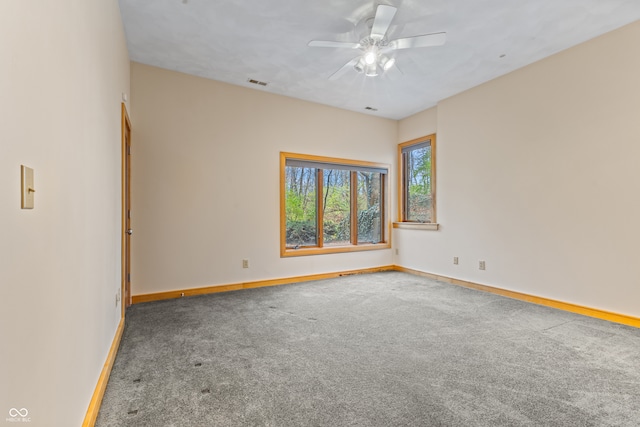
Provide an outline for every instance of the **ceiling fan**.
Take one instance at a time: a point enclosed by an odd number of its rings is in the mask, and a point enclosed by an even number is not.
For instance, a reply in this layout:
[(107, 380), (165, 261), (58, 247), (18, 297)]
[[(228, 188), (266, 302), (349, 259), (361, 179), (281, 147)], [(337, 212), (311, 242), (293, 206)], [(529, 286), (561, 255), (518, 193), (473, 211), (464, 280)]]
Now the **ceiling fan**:
[(378, 5), (370, 33), (356, 43), (333, 41), (319, 41), (315, 40), (308, 43), (309, 47), (320, 47), (358, 49), (363, 52), (351, 60), (328, 78), (334, 81), (352, 68), (359, 73), (363, 73), (367, 76), (376, 76), (392, 68), (396, 62), (392, 52), (402, 49), (444, 45), (447, 33), (443, 32), (422, 35), (392, 40), (388, 40), (386, 34), (397, 11), (396, 7), (385, 5)]

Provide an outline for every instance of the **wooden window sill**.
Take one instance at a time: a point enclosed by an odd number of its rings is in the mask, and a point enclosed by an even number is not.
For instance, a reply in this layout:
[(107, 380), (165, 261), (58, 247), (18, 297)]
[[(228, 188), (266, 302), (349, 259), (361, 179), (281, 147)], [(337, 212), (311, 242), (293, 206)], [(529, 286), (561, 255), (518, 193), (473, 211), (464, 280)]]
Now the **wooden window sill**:
[(406, 222), (393, 222), (393, 228), (403, 229), (422, 230), (439, 230), (439, 223), (428, 223)]
[(313, 255), (329, 254), (350, 252), (354, 252), (376, 250), (390, 249), (391, 245), (388, 243), (379, 243), (377, 244), (365, 244), (341, 246), (332, 246), (320, 248), (315, 247), (311, 247), (296, 249), (287, 248), (284, 252), (281, 253), (281, 257), (289, 257)]

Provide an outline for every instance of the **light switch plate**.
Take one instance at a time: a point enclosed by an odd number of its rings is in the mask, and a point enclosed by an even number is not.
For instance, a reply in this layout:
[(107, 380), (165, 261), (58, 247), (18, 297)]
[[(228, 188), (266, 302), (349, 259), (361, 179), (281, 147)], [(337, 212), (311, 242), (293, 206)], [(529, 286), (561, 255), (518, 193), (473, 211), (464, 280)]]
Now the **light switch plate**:
[(34, 195), (35, 191), (34, 182), (34, 170), (21, 164), (21, 209), (34, 209)]

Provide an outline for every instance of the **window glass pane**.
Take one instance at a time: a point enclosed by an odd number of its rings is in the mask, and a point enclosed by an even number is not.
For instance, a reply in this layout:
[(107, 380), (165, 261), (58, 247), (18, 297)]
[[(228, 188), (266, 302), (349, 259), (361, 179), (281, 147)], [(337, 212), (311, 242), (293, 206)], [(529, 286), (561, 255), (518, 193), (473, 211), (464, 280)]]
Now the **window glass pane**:
[(381, 236), (381, 174), (373, 172), (357, 172), (357, 199), (358, 239), (358, 243), (379, 243), (383, 241), (383, 236)]
[(317, 202), (316, 198), (317, 178), (316, 168), (311, 168), (287, 166), (285, 169), (285, 204), (286, 226), (286, 246), (290, 248), (309, 246), (317, 246), (317, 219), (316, 212)]
[(333, 169), (323, 169), (324, 178), (323, 187), (323, 214), (324, 246), (348, 245), (351, 241), (350, 230), (350, 177), (351, 173), (347, 170)]
[(407, 194), (405, 195), (406, 205), (406, 220), (418, 222), (432, 222), (432, 215), (433, 209), (431, 171), (432, 166), (431, 145), (426, 146), (421, 146), (408, 150), (405, 155), (406, 167), (405, 171), (406, 175)]

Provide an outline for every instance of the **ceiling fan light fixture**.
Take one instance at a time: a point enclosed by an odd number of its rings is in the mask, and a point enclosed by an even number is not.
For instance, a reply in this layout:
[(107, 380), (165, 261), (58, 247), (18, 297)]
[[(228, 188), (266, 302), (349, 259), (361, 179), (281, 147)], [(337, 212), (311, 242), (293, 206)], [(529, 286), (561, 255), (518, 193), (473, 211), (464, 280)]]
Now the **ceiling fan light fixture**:
[(365, 66), (366, 65), (363, 58), (360, 58), (358, 62), (354, 65), (353, 69), (359, 73), (360, 73), (364, 72)]
[(383, 70), (384, 71), (388, 71), (394, 65), (396, 61), (395, 58), (390, 58), (386, 56), (382, 56), (380, 60), (380, 65)]
[(366, 67), (365, 71), (365, 75), (369, 77), (374, 77), (378, 75), (378, 68), (377, 64), (373, 63), (374, 64), (368, 64)]
[(370, 65), (375, 64), (376, 61), (378, 56), (375, 47), (373, 47), (367, 51), (364, 55), (364, 60), (367, 65)]

